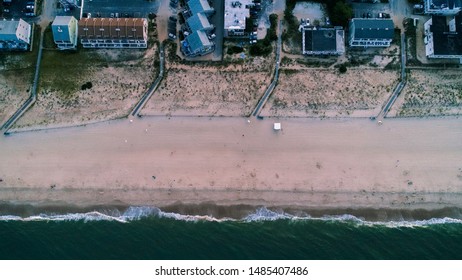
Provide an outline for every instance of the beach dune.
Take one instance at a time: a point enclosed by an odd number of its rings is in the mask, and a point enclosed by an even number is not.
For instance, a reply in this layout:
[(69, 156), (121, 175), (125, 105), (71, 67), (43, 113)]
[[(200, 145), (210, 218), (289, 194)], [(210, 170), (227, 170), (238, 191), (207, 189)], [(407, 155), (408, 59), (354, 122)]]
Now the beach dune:
[(289, 207), (309, 209), (366, 208), (416, 209), (436, 209), (448, 207), (460, 207), (462, 203), (462, 127), (459, 119), (389, 119), (381, 125), (368, 119), (322, 120), (298, 119), (280, 119), (282, 131), (273, 131), (273, 119), (262, 120), (239, 118), (144, 117), (131, 120), (125, 119), (81, 127), (20, 133), (0, 138), (0, 201), (12, 203), (55, 204), (84, 206), (99, 205), (148, 205), (160, 207), (181, 203), (186, 204), (212, 203), (218, 205), (243, 205)]

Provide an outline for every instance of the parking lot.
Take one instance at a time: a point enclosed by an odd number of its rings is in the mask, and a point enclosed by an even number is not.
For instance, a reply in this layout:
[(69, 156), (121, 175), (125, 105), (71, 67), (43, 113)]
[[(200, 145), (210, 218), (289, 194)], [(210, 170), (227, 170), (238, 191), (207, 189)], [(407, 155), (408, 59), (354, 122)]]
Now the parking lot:
[(90, 12), (90, 17), (148, 17), (149, 13), (156, 13), (160, 5), (160, 1), (155, 1), (149, 2), (145, 0), (129, 0), (131, 1), (123, 0), (85, 0), (83, 6), (82, 17), (87, 17)]
[(387, 2), (386, 4), (380, 3), (375, 4), (369, 3), (352, 3), (355, 18), (378, 18), (379, 13), (390, 13), (390, 6)]
[(22, 18), (26, 20), (29, 18), (34, 18), (35, 16), (36, 5), (35, 4), (35, 0), (14, 0), (10, 3), (2, 1), (0, 12), (1, 13), (1, 17), (9, 19), (10, 18), (19, 19), (17, 18)]

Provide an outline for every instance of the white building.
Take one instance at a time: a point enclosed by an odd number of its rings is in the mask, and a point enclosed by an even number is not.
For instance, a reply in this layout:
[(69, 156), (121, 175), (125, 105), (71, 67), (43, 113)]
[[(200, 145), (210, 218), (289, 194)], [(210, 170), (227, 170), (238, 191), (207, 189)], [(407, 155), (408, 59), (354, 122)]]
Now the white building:
[(244, 36), (245, 32), (246, 24), (246, 18), (250, 17), (249, 5), (252, 5), (252, 0), (224, 0), (224, 37), (240, 36)]
[(425, 0), (424, 3), (424, 12), (428, 14), (439, 15), (455, 15), (461, 11), (461, 2), (456, 0)]
[(59, 50), (75, 49), (77, 45), (78, 40), (77, 36), (78, 32), (78, 23), (76, 19), (72, 16), (57, 16), (52, 24), (52, 29), (54, 41), (57, 46)]
[(0, 21), (0, 50), (25, 50), (29, 49), (31, 42), (32, 29), (30, 24), (21, 19), (17, 20), (6, 20)]

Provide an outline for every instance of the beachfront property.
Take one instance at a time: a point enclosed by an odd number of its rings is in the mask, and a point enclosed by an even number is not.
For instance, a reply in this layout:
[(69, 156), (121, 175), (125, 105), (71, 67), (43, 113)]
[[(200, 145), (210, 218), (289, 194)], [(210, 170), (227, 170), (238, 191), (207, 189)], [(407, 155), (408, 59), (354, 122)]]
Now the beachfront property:
[(189, 0), (187, 3), (188, 8), (192, 15), (195, 14), (202, 13), (209, 17), (211, 15), (216, 12), (215, 11), (209, 4), (207, 0)]
[(345, 51), (344, 31), (342, 27), (330, 27), (308, 26), (304, 26), (301, 28), (302, 36), (302, 53), (305, 55), (342, 55)]
[(209, 21), (208, 16), (212, 15), (215, 11), (210, 6), (206, 0), (189, 0), (187, 4), (189, 11), (184, 15), (190, 16), (185, 19), (187, 31), (186, 35), (183, 41), (181, 41), (181, 50), (184, 55), (188, 57), (192, 57), (205, 55), (214, 51), (216, 45), (209, 39), (209, 33), (215, 28)]
[(78, 21), (72, 16), (57, 16), (53, 22), (51, 27), (52, 27), (53, 38), (57, 48), (61, 50), (65, 50), (76, 49), (77, 44), (78, 40)]
[(206, 31), (210, 31), (214, 29), (214, 27), (208, 20), (208, 19), (205, 14), (201, 13), (197, 13), (199, 14), (195, 14), (187, 19), (186, 23), (190, 31), (192, 32), (200, 30)]
[(253, 4), (251, 0), (238, 0), (240, 1), (232, 0), (224, 0), (224, 37), (240, 36), (244, 36), (246, 25), (246, 18), (250, 18), (250, 13), (249, 6)]
[(424, 25), (424, 39), (426, 54), (427, 58), (452, 58), (461, 59), (462, 63), (462, 12), (455, 16), (437, 16), (433, 15)]
[(424, 11), (426, 14), (441, 15), (447, 16), (451, 15), (455, 15), (461, 11), (462, 4), (462, 0), (425, 0), (424, 3)]
[(394, 25), (391, 19), (358, 18), (357, 18), (355, 18), (350, 20), (349, 27), (349, 45), (352, 47), (389, 47), (393, 39), (394, 35)]
[(183, 42), (182, 40), (182, 52), (187, 56), (191, 57), (203, 55), (210, 53), (214, 50), (214, 45), (208, 38), (206, 33), (202, 30), (198, 30), (187, 36)]
[(21, 19), (17, 20), (4, 20), (0, 21), (0, 51), (28, 50), (30, 46), (31, 42), (32, 29), (30, 24)]
[(147, 48), (147, 35), (148, 33), (147, 28), (148, 24), (146, 18), (82, 18), (78, 23), (78, 32), (80, 41), (84, 48)]

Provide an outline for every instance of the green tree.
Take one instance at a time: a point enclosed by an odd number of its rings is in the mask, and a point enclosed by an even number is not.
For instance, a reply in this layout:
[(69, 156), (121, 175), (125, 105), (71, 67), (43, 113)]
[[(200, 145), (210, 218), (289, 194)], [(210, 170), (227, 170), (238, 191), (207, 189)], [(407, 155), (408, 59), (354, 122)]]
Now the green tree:
[(349, 19), (351, 19), (353, 15), (353, 10), (351, 6), (342, 1), (337, 1), (339, 2), (336, 2), (333, 8), (332, 15), (332, 22), (337, 25), (346, 26), (347, 26)]

